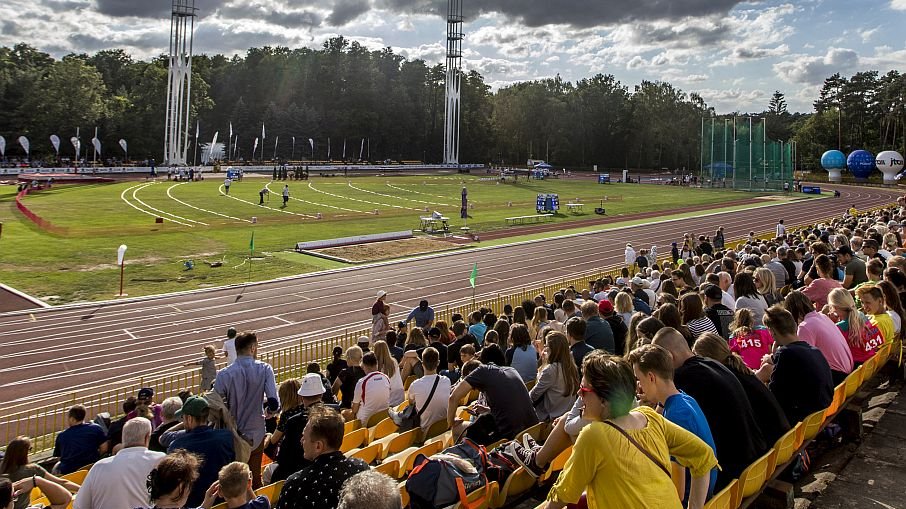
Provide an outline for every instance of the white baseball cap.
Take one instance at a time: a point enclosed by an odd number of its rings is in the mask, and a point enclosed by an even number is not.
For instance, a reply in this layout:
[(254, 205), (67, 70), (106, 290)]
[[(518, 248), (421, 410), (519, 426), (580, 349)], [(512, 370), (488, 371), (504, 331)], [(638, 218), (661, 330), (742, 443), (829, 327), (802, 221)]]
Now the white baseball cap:
[(387, 294), (387, 292), (383, 290), (379, 290), (377, 293), (377, 298), (379, 299), (383, 297)]
[(308, 373), (301, 379), (301, 386), (298, 391), (298, 395), (305, 397), (319, 396), (325, 393), (325, 388), (320, 375), (316, 373)]

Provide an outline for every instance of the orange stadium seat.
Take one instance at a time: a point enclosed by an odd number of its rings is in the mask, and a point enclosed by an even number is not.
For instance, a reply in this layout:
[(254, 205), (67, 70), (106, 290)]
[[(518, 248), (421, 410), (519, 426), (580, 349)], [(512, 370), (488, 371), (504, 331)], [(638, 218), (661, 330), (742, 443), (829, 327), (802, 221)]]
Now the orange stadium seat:
[(712, 497), (705, 505), (703, 509), (733, 509), (739, 506), (733, 505), (738, 487), (738, 480), (734, 480), (722, 490), (714, 495)]
[(767, 453), (747, 467), (740, 475), (738, 481), (739, 487), (736, 493), (732, 507), (739, 507), (742, 500), (757, 493), (766, 482), (768, 477), (773, 472), (768, 470), (776, 451), (772, 447)]

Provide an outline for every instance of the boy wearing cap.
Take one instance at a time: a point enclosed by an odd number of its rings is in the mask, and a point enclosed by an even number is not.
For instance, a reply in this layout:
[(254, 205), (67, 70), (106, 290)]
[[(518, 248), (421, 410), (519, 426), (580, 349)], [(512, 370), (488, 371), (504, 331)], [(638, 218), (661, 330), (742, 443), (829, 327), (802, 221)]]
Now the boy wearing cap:
[(166, 445), (168, 454), (178, 449), (183, 449), (205, 458), (199, 469), (199, 475), (188, 498), (187, 507), (197, 507), (203, 502), (206, 490), (217, 480), (220, 469), (235, 460), (232, 432), (225, 429), (215, 429), (208, 425), (209, 409), (207, 400), (200, 396), (192, 396), (187, 399), (180, 410), (176, 412), (176, 416), (182, 419), (182, 424), (176, 426), (160, 438), (161, 445)]
[(151, 388), (143, 388), (139, 390), (136, 399), (137, 408), (131, 412), (127, 414), (127, 420), (131, 419), (138, 416), (139, 407), (146, 407), (154, 417), (150, 419), (152, 424), (152, 429), (158, 427), (163, 422), (162, 415), (162, 411), (161, 406), (153, 402), (154, 390)]
[(321, 404), (323, 395), (325, 391), (320, 375), (316, 373), (308, 373), (302, 378), (298, 394), (302, 399), (303, 411), (289, 418), (283, 426), (283, 435), (279, 451), (276, 460), (277, 466), (270, 480), (271, 483), (287, 479), (291, 475), (310, 465), (312, 463), (305, 459), (302, 443), (302, 434), (307, 424), (311, 408)]
[(722, 304), (723, 293), (719, 286), (710, 284), (704, 286), (703, 294), (705, 306), (704, 311), (706, 315), (714, 324), (720, 336), (729, 341), (730, 329), (730, 324), (733, 320), (735, 313), (726, 306)]

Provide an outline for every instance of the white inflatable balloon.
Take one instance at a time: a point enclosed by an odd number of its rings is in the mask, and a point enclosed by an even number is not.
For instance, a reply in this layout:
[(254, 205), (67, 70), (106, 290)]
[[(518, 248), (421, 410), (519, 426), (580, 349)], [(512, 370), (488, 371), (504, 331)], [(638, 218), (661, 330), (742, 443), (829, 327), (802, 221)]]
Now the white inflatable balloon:
[(883, 179), (885, 183), (894, 183), (898, 174), (904, 167), (904, 159), (902, 155), (895, 151), (886, 151), (879, 153), (876, 157), (876, 166), (884, 175)]

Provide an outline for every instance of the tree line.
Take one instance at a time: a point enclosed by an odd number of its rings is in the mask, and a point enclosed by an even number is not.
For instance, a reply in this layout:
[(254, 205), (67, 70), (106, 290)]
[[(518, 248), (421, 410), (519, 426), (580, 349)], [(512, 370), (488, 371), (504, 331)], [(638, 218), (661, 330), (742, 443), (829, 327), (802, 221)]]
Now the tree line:
[[(261, 149), (253, 156), (252, 144), (265, 125), (264, 157), (271, 160), (278, 137), (277, 158), (326, 160), (329, 138), (331, 160), (350, 160), (363, 158), (440, 162), (443, 154), (445, 67), (402, 57), (389, 48), (373, 51), (341, 36), (327, 40), (320, 49), (275, 47), (251, 48), (244, 56), (202, 55), (193, 58), (190, 138), (194, 138), (196, 119), (201, 127), (200, 143), (209, 142), (216, 130), (244, 161), (261, 158)], [(619, 168), (699, 168), (701, 120), (716, 113), (697, 93), (687, 93), (664, 81), (645, 81), (630, 88), (609, 74), (600, 74), (571, 83), (558, 77), (514, 84), (493, 92), (478, 72), (470, 70), (462, 79), (461, 162), (499, 163), (522, 166), (528, 158), (549, 160), (557, 166)], [(167, 75), (167, 56), (139, 62), (122, 50), (105, 50), (92, 54), (70, 54), (58, 60), (26, 44), (0, 48), (0, 133), (7, 138), (6, 157), (25, 156), (13, 140), (21, 134), (31, 139), (33, 160), (53, 157), (50, 134), (62, 137), (61, 157), (71, 157), (74, 150), (67, 140), (80, 128), (83, 147), (88, 146), (97, 126), (105, 157), (123, 157), (116, 140), (127, 139), (130, 159), (161, 158)], [(798, 141), (801, 166), (812, 167), (828, 148), (880, 150), (904, 146), (906, 74), (869, 71), (846, 78), (836, 74), (826, 80), (812, 114), (789, 114), (783, 93), (775, 92), (765, 110), (751, 115), (767, 118), (770, 139)], [(295, 154), (291, 153), (291, 138), (296, 137)], [(231, 123), (235, 138), (227, 141)], [(314, 154), (307, 139), (315, 140)]]

